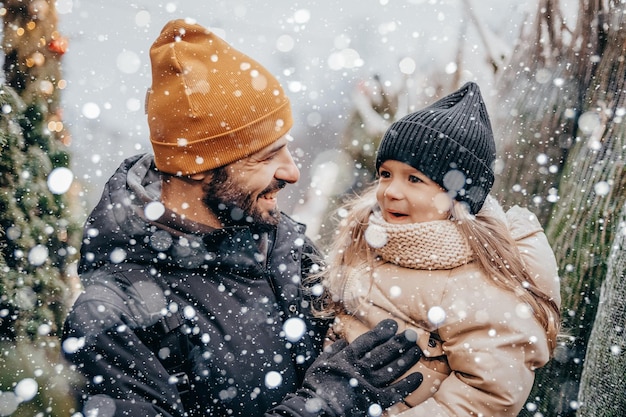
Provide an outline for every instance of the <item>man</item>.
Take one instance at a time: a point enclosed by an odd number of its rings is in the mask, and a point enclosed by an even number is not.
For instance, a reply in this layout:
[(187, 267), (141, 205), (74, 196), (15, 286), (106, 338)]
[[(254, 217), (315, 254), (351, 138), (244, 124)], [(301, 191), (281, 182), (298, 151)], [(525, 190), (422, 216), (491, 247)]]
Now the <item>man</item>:
[(318, 358), (327, 323), (312, 316), (314, 286), (306, 279), (319, 268), (316, 250), (305, 236), (305, 227), (278, 211), (277, 195), (284, 186), (298, 181), (299, 174), (287, 146), (292, 120), (290, 104), (277, 80), (262, 66), (199, 25), (187, 20), (169, 21), (150, 50), (153, 79), (146, 106), (154, 155), (137, 155), (126, 160), (108, 182), (101, 199), (86, 223), (79, 269), (85, 288), (66, 320), (63, 339), (64, 354), (86, 378), (78, 398), (85, 416), (318, 416), (363, 415), (373, 403), (386, 408), (420, 385), (421, 375), (414, 375), (388, 386), (420, 357), (414, 341), (395, 333), (397, 326), (388, 320), (350, 346), (338, 341)]

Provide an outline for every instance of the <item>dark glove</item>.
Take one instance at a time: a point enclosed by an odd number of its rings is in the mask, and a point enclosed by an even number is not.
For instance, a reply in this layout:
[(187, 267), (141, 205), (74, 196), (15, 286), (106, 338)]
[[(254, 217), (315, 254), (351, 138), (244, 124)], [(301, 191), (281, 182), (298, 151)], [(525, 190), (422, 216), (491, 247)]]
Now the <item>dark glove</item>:
[(349, 345), (343, 340), (339, 340), (317, 358), (306, 373), (302, 388), (291, 398), (286, 400), (293, 406), (303, 399), (305, 404), (300, 406), (301, 415), (325, 415), (333, 417), (346, 416), (366, 416), (371, 405), (377, 404), (384, 409), (400, 401), (421, 384), (423, 378), (421, 373), (414, 373), (399, 381), (392, 384), (423, 356), (417, 344), (414, 332), (409, 338), (405, 333), (396, 336), (397, 324), (394, 320), (384, 320), (368, 332), (362, 335)]

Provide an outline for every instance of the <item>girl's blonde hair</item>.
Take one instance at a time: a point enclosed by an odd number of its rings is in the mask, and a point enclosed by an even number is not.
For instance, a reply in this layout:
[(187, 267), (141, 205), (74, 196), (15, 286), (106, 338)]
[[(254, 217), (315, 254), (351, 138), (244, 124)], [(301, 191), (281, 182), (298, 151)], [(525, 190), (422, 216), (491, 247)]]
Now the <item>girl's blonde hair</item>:
[[(519, 251), (505, 224), (493, 217), (477, 214), (473, 217), (462, 203), (455, 201), (452, 205), (450, 215), (451, 220), (456, 222), (461, 233), (468, 240), (476, 259), (495, 285), (514, 293), (531, 307), (538, 321), (546, 331), (551, 352), (555, 348), (560, 326), (560, 309), (552, 298), (538, 286), (525, 266)], [(346, 213), (346, 217), (341, 220), (333, 243), (329, 249), (328, 263), (322, 275), (325, 291), (318, 313), (324, 316), (330, 316), (345, 312), (340, 298), (348, 275), (345, 271), (346, 265), (353, 265), (365, 259), (373, 266), (379, 261), (374, 250), (367, 244), (364, 235), (371, 214), (377, 205), (375, 196), (376, 186), (374, 185), (359, 197), (354, 198), (346, 204), (341, 212)]]

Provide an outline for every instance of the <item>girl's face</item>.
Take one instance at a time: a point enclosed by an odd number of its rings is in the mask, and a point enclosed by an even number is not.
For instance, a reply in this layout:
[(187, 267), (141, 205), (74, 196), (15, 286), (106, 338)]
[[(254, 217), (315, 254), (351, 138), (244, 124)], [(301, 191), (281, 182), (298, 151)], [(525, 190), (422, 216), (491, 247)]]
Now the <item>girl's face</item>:
[(448, 219), (451, 201), (444, 189), (420, 171), (405, 163), (394, 160), (386, 160), (379, 168), (379, 179), (376, 194), (377, 200), (382, 212), (382, 216), (388, 223), (401, 224), (406, 224)]

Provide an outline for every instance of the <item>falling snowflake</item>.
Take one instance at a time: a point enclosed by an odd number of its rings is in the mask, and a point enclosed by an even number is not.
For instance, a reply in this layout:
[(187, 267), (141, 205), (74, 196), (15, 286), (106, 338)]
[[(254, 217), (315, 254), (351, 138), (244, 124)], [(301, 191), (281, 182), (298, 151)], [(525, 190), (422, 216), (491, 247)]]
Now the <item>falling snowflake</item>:
[(442, 307), (438, 306), (433, 306), (435, 307), (430, 308), (427, 315), (430, 322), (435, 325), (439, 325), (444, 322), (446, 317), (446, 313), (444, 309)]
[(365, 239), (369, 245), (373, 248), (381, 248), (388, 242), (388, 237), (386, 231), (380, 226), (373, 224), (369, 224), (364, 234)]
[(274, 389), (278, 387), (282, 384), (282, 376), (279, 372), (273, 371), (271, 371), (266, 374), (265, 379), (265, 384), (267, 388)]
[(297, 317), (293, 317), (286, 320), (283, 326), (283, 330), (285, 334), (285, 338), (291, 342), (297, 342), (302, 338), (306, 331), (306, 326), (305, 322), (301, 319)]
[(70, 169), (63, 167), (53, 169), (48, 176), (47, 183), (49, 190), (54, 194), (60, 195), (66, 193), (70, 188), (74, 178), (74, 174)]

